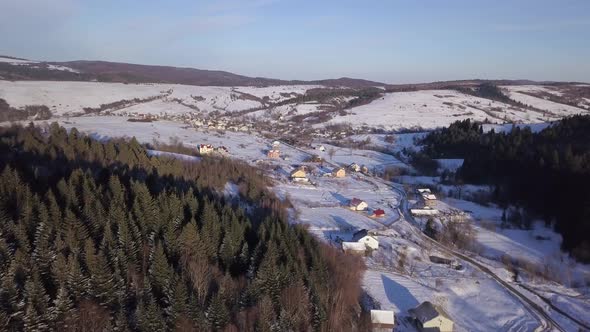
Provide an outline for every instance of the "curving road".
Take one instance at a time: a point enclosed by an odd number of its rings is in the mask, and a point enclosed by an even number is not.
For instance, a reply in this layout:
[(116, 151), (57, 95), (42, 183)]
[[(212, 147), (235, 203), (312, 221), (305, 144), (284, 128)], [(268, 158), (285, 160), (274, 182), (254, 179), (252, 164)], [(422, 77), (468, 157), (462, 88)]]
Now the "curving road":
[[(538, 304), (533, 301), (510, 284), (497, 275), (487, 267), (476, 260), (472, 258), (447, 247), (425, 235), (418, 227), (413, 227), (414, 234), (419, 237), (431, 243), (443, 252), (467, 262), (480, 271), (486, 274), (494, 280), (507, 291), (523, 304), (524, 308), (539, 320), (540, 325), (535, 331), (566, 331)], [(417, 223), (409, 212), (408, 204), (406, 196), (405, 190), (399, 188), (394, 185), (390, 185), (392, 189), (399, 193), (402, 198), (400, 208), (405, 219), (417, 226)]]

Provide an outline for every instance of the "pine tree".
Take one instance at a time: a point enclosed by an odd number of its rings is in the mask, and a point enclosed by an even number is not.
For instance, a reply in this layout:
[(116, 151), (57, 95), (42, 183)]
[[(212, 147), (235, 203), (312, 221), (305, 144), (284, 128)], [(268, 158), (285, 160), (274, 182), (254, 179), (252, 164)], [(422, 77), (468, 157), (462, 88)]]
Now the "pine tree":
[(43, 331), (49, 329), (49, 319), (48, 312), (49, 298), (42, 284), (38, 271), (34, 270), (32, 276), (27, 281), (25, 285), (25, 314), (23, 320), (25, 330), (32, 331)]
[(51, 319), (54, 323), (54, 330), (63, 330), (67, 329), (69, 323), (66, 318), (70, 319), (75, 318), (71, 315), (76, 312), (72, 309), (74, 309), (74, 304), (69, 295), (66, 287), (62, 286), (59, 289), (50, 311), (50, 315)]
[(138, 322), (139, 328), (143, 331), (166, 331), (166, 326), (165, 321), (161, 311), (151, 297), (146, 300), (141, 300), (137, 308), (137, 312)]
[(223, 301), (221, 294), (217, 294), (212, 298), (206, 313), (208, 322), (214, 331), (221, 331), (226, 326), (229, 321), (229, 314), (228, 310)]
[(74, 302), (79, 302), (87, 292), (88, 286), (88, 279), (82, 272), (79, 261), (77, 255), (73, 254), (68, 259), (68, 272), (66, 282), (66, 287)]
[(161, 245), (156, 245), (154, 251), (152, 260), (150, 268), (150, 275), (154, 290), (159, 297), (157, 298), (162, 300), (166, 303), (170, 303), (171, 291), (169, 286), (172, 279), (174, 273), (169, 264), (163, 248)]

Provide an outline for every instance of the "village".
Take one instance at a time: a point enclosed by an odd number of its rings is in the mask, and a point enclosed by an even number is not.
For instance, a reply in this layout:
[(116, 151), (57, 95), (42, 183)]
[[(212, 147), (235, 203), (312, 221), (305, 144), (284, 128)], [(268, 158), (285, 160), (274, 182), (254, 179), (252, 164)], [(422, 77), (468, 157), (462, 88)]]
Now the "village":
[[(389, 187), (378, 188), (384, 196), (376, 204), (374, 196), (364, 200), (364, 195), (344, 197), (333, 193), (332, 198), (336, 197), (337, 203), (325, 198), (315, 202), (321, 204), (314, 207), (316, 211), (323, 208), (341, 210), (354, 215), (358, 222), (335, 218), (338, 226), (310, 228), (329, 243), (347, 253), (364, 257), (374, 263), (373, 256), (379, 257), (378, 252), (391, 250), (391, 243), (386, 238), (391, 236), (390, 226), (404, 217), (399, 209), (399, 199)], [(337, 185), (340, 192), (346, 192), (345, 188), (358, 181), (365, 184), (375, 185), (375, 175), (370, 172), (368, 167), (354, 162), (344, 165), (324, 159), (330, 157), (325, 146), (321, 144), (313, 146), (310, 151), (299, 151), (308, 157), (300, 156), (295, 164), (282, 149), (291, 150), (295, 148), (276, 140), (267, 146), (266, 158), (255, 160), (257, 165), (273, 171), (272, 177), (284, 184), (285, 195), (292, 195), (298, 191), (291, 188), (296, 187), (304, 191)], [(454, 331), (454, 322), (441, 306), (428, 301), (425, 301), (407, 311), (407, 316), (397, 323), (395, 317), (401, 314), (393, 310), (369, 309), (374, 331), (392, 331), (395, 326), (413, 327), (419, 331)], [(425, 215), (434, 216), (439, 212), (432, 207), (437, 197), (427, 188), (417, 188), (416, 193), (420, 200), (414, 204), (411, 213), (418, 218)], [(430, 260), (435, 264), (455, 266), (456, 261), (436, 256), (431, 256)], [(199, 144), (199, 153), (205, 156), (221, 149), (207, 144)], [(305, 194), (299, 196), (289, 196), (292, 201), (304, 195), (309, 200), (309, 195)], [(385, 243), (379, 244), (385, 239)]]

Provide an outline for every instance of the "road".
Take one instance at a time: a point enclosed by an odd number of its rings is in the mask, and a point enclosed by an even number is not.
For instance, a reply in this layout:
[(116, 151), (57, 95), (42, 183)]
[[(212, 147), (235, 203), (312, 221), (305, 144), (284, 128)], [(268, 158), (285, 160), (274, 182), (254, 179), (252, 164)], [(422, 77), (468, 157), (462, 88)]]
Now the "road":
[(536, 331), (565, 331), (541, 306), (533, 301), (510, 284), (497, 275), (487, 267), (472, 258), (443, 245), (427, 236), (417, 227), (417, 223), (409, 212), (409, 209), (405, 191), (403, 188), (399, 188), (391, 184), (391, 188), (399, 193), (402, 198), (400, 204), (400, 209), (405, 219), (409, 221), (414, 225), (413, 230), (415, 235), (431, 243), (443, 252), (467, 262), (483, 273), (487, 275), (495, 281), (508, 292), (514, 296), (517, 300), (523, 304), (524, 308), (539, 320), (540, 324)]

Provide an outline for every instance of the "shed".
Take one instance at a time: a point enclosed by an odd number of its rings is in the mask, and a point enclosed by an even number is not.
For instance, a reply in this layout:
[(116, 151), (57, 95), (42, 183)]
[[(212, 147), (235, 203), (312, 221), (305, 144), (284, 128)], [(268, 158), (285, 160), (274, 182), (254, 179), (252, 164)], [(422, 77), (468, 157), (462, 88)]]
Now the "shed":
[(422, 303), (418, 306), (408, 311), (410, 315), (414, 320), (418, 329), (421, 331), (429, 331), (452, 332), (454, 328), (454, 323), (442, 309), (434, 305), (430, 302), (427, 301)]
[(395, 323), (395, 316), (393, 311), (379, 310), (371, 310), (370, 315), (371, 313), (371, 326), (373, 332), (390, 332), (393, 330)]
[(354, 242), (342, 242), (342, 247), (343, 251), (347, 253), (358, 254), (364, 254), (366, 251), (366, 247), (364, 243)]
[(358, 164), (354, 163), (351, 164), (347, 167), (352, 171), (356, 172), (360, 172), (361, 168)]
[(434, 209), (429, 207), (425, 207), (421, 209), (410, 209), (411, 214), (415, 216), (428, 216), (437, 215), (439, 211), (436, 209)]
[(370, 216), (373, 217), (384, 217), (385, 215), (385, 211), (382, 209), (377, 209), (375, 210), (374, 210), (372, 215)]

